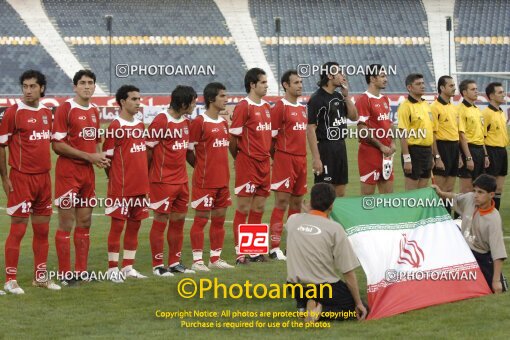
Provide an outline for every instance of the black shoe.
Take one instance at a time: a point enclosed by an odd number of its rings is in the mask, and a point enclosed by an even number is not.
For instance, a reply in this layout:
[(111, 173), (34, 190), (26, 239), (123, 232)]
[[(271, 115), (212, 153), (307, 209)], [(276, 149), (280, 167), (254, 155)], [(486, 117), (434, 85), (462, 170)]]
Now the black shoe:
[(183, 264), (179, 263), (179, 264), (169, 267), (168, 268), (168, 272), (172, 273), (185, 274), (190, 274), (197, 273), (193, 270), (189, 269), (185, 266)]
[(251, 257), (250, 255), (249, 260), (251, 262), (266, 262), (267, 260), (264, 255), (261, 254), (255, 257)]
[(248, 265), (249, 263), (246, 257), (247, 256), (241, 255), (243, 256), (239, 256), (236, 260), (236, 265)]
[(75, 277), (74, 277), (70, 279), (60, 280), (60, 285), (63, 287), (74, 287), (79, 285), (80, 281)]

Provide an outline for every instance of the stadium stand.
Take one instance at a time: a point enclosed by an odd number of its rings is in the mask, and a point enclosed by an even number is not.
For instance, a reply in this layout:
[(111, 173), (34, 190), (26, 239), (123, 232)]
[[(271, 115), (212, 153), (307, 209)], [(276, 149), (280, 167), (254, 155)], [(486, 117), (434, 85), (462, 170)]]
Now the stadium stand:
[(70, 86), (72, 82), (58, 66), (55, 62), (42, 47), (38, 44), (37, 40), (23, 22), (19, 16), (6, 1), (0, 1), (0, 13), (2, 13), (2, 19), (0, 23), (0, 59), (1, 71), (0, 94), (20, 94), (19, 77), (24, 70), (31, 69), (36, 69), (41, 71), (46, 74), (48, 82), (47, 87), (47, 93), (70, 93)]
[[(455, 28), (456, 33), (457, 59), (458, 71), (465, 72), (510, 72), (510, 61), (508, 57), (510, 50), (510, 22), (507, 17), (510, 13), (510, 2), (506, 0), (496, 0), (488, 2), (473, 0), (455, 1), (455, 20), (457, 24)], [(479, 89), (483, 90), (486, 84), (492, 81), (501, 81), (500, 78), (486, 76), (462, 75), (459, 80), (470, 78), (476, 80), (479, 85)]]
[[(242, 92), (242, 78), (244, 74), (243, 62), (230, 40), (230, 34), (225, 26), (223, 17), (212, 0), (195, 0), (187, 2), (166, 1), (102, 1), (84, 2), (76, 0), (63, 1), (53, 0), (44, 0), (43, 4), (49, 16), (53, 19), (68, 45), (72, 45), (79, 60), (95, 71), (103, 84), (109, 84), (109, 57), (108, 36), (104, 15), (113, 14), (112, 37), (112, 73), (116, 64), (141, 65), (200, 65), (214, 67), (214, 74), (193, 76), (179, 75), (166, 76), (162, 75), (151, 76), (143, 72), (124, 78), (112, 74), (112, 91), (126, 83), (136, 84), (144, 93), (160, 93), (167, 94), (176, 84), (189, 84), (201, 92), (206, 83), (214, 80), (224, 82), (231, 92)], [(170, 74), (174, 73), (171, 68), (167, 68)]]
[[(280, 59), (281, 69), (296, 68), (298, 64), (321, 64), (330, 60), (338, 61), (342, 65), (364, 65), (374, 63), (380, 63), (384, 65), (396, 65), (397, 73), (389, 83), (387, 92), (402, 92), (406, 74), (413, 72), (421, 72), (425, 75), (427, 91), (432, 91), (434, 87), (433, 69), (429, 50), (426, 15), (421, 1), (386, 1), (376, 2), (365, 0), (353, 2), (328, 0), (322, 1), (310, 1), (296, 0), (284, 1), (264, 0), (260, 1), (252, 0), (250, 4), (250, 10), (254, 18), (259, 36), (266, 43), (268, 60), (276, 69), (278, 61), (275, 43), (274, 17), (281, 17)], [(350, 86), (355, 93), (364, 91), (366, 84), (362, 76), (352, 76)], [(318, 75), (304, 80), (305, 91), (310, 92), (314, 90)], [(401, 11), (405, 6), (406, 12)]]

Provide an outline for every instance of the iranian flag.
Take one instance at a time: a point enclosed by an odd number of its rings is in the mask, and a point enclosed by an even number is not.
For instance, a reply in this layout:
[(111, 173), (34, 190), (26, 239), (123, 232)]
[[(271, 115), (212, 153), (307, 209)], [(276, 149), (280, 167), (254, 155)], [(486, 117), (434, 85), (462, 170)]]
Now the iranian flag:
[(440, 199), (431, 187), (407, 192), (351, 198), (337, 198), (334, 205), (331, 217), (342, 225), (367, 276), (368, 302), (370, 309), (369, 319), (377, 319), (429, 306), (486, 295), (491, 292), (470, 249), (457, 226), (448, 214)]

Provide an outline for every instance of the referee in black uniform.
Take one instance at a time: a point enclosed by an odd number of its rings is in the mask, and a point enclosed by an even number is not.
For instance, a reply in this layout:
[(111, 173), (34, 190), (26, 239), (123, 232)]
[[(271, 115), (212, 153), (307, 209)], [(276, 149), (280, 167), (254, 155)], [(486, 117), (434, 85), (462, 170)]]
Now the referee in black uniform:
[[(348, 166), (345, 139), (348, 135), (347, 118), (353, 121), (358, 119), (357, 110), (349, 96), (346, 78), (342, 73), (338, 63), (334, 62), (328, 62), (321, 66), (320, 79), (318, 83), (319, 89), (311, 96), (307, 106), (308, 117), (307, 136), (313, 160), (314, 183), (322, 182), (334, 184), (337, 197), (345, 196), (345, 188), (348, 181)], [(341, 92), (337, 92), (336, 88), (341, 88)]]

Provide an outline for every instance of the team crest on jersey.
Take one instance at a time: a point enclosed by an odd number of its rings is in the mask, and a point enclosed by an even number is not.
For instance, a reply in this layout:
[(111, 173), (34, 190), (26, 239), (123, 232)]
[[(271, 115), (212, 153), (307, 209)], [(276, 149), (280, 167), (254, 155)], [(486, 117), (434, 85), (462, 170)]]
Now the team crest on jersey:
[(268, 118), (270, 118), (270, 114), (269, 110), (266, 109), (265, 111), (267, 119)]
[(42, 118), (44, 124), (47, 125), (48, 123), (48, 119), (46, 115), (43, 115)]
[(224, 127), (224, 133), (227, 134), (228, 134), (227, 128)]
[(482, 126), (484, 126), (484, 118), (482, 115), (480, 118)]
[(433, 117), (431, 112), (429, 110), (428, 114), (431, 121), (433, 120)]
[(307, 112), (306, 111), (302, 111), (302, 114), (304, 118), (307, 118)]
[(92, 121), (95, 123), (97, 123), (96, 116), (94, 115), (92, 115)]
[(183, 128), (184, 134), (188, 135), (189, 133), (189, 131), (187, 127), (185, 127)]
[(383, 104), (385, 109), (388, 110), (389, 108), (386, 102)]

